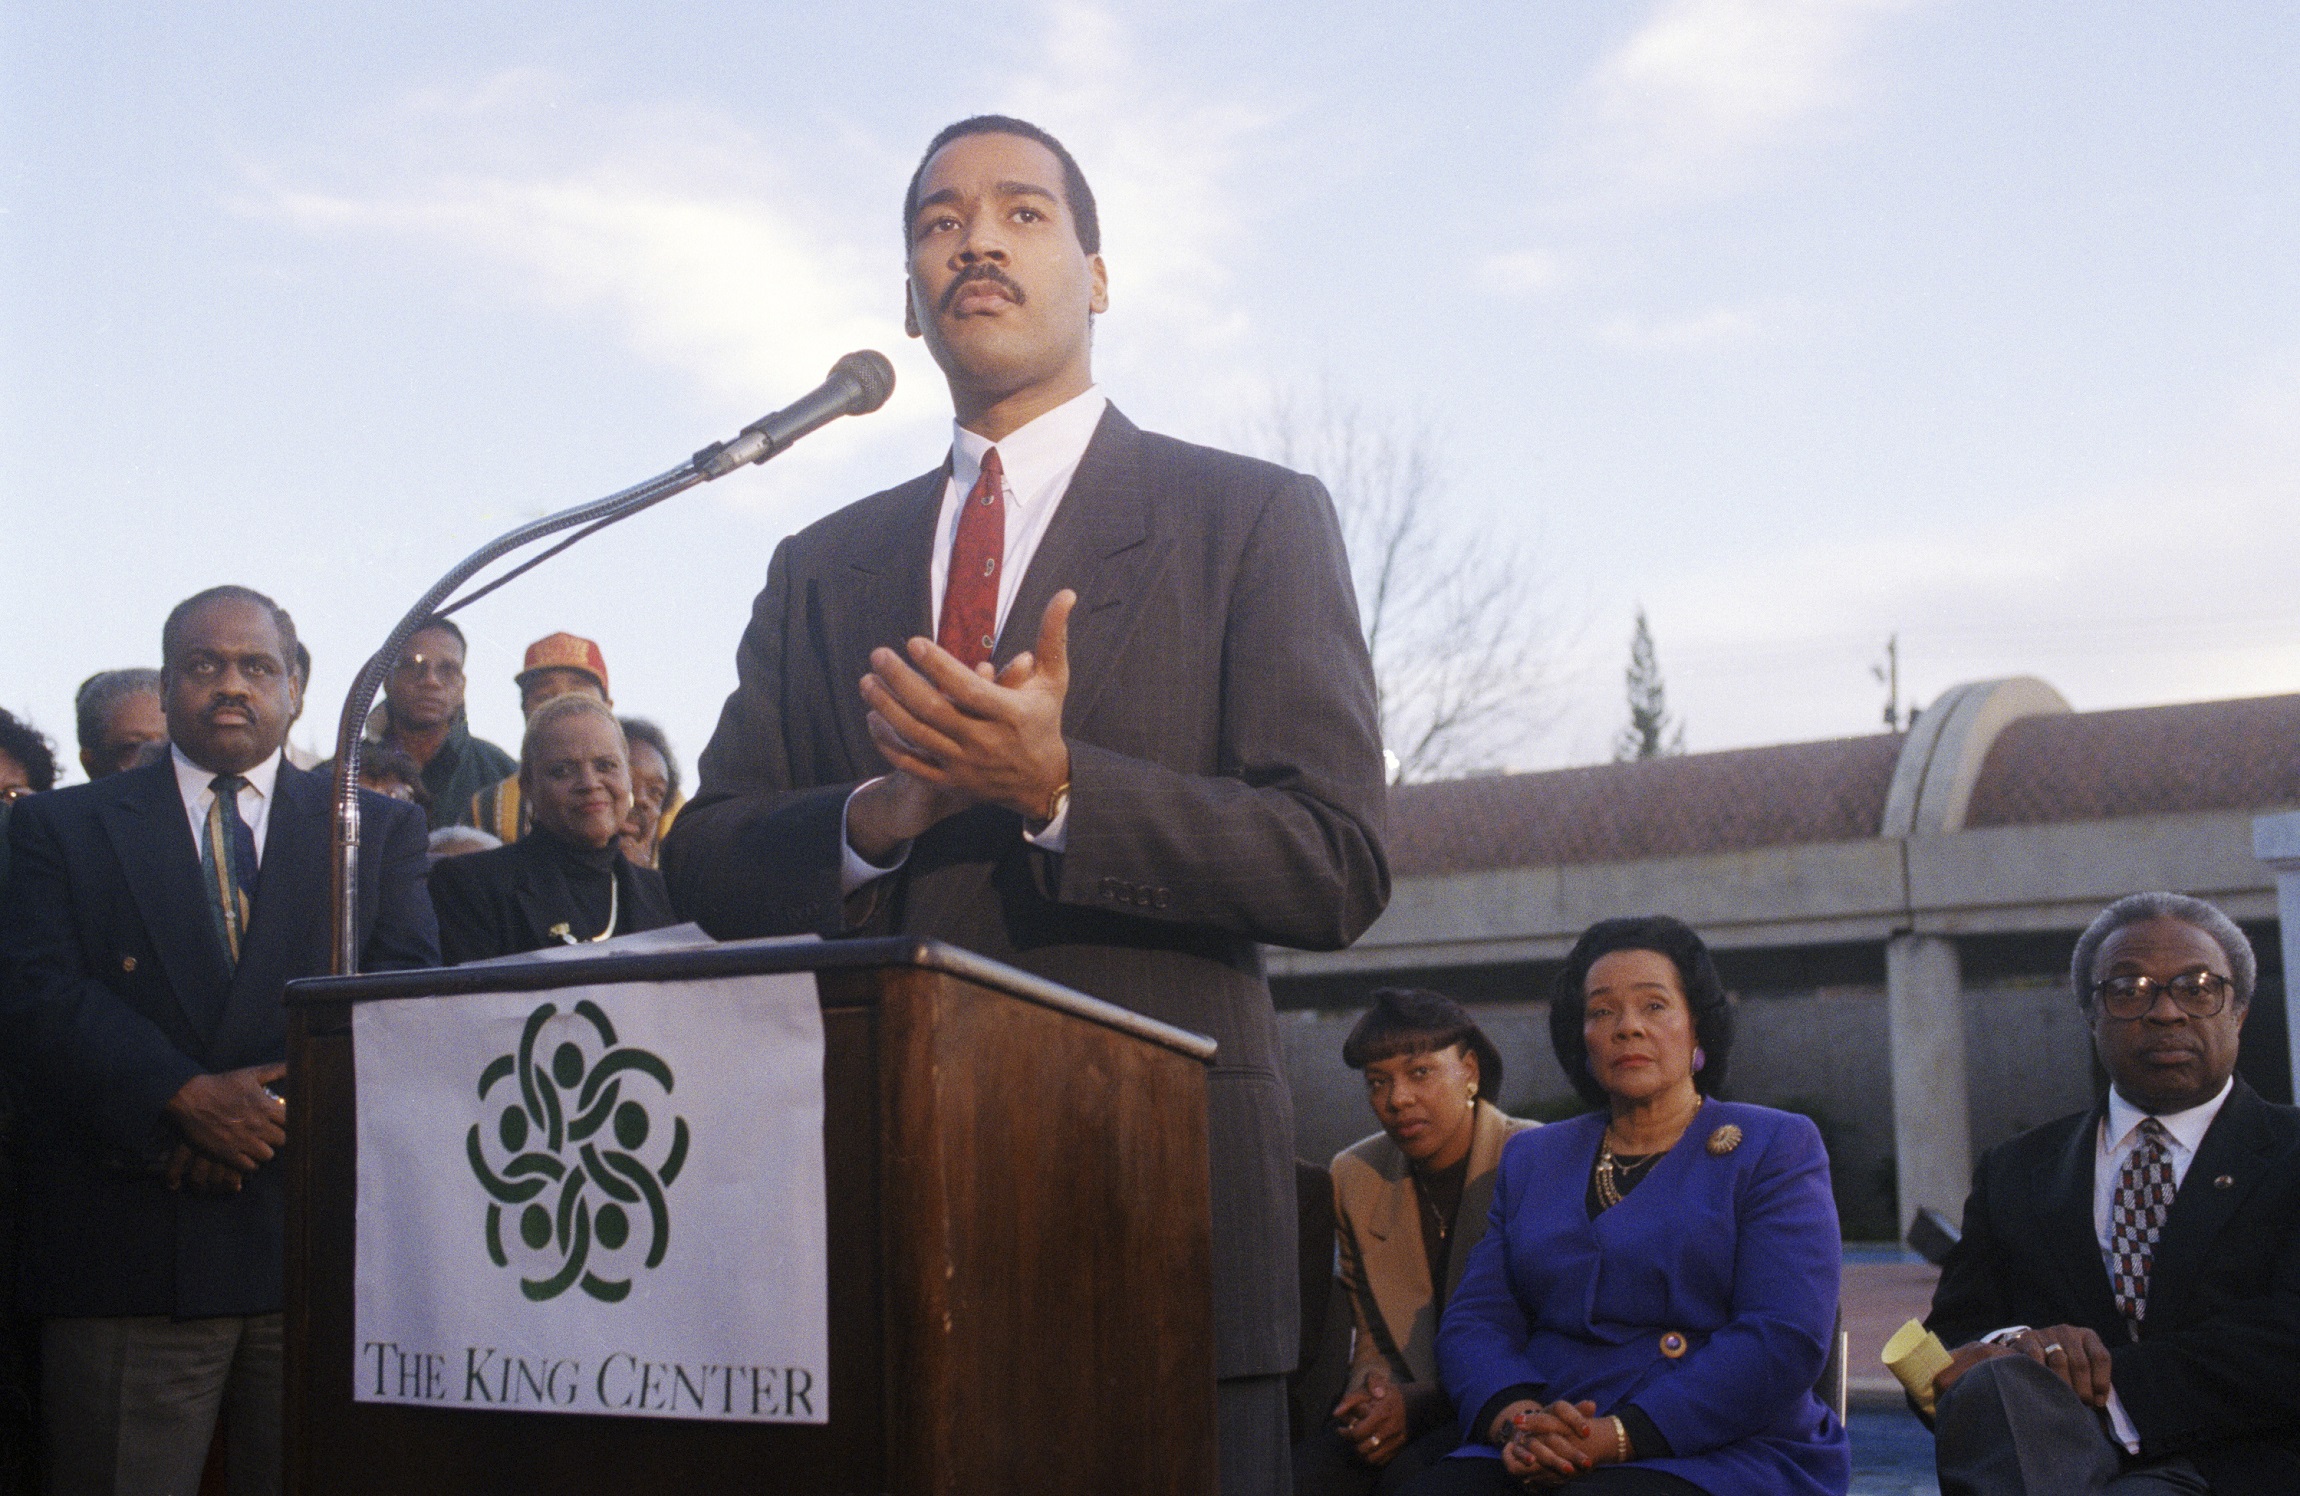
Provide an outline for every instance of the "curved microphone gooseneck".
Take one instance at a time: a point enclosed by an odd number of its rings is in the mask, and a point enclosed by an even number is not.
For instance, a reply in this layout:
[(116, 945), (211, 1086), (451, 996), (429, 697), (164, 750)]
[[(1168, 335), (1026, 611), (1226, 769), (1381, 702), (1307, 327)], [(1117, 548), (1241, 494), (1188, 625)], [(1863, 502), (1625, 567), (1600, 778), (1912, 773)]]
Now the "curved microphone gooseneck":
[[(382, 681), (410, 639), (429, 621), (474, 602), (589, 535), (701, 483), (713, 480), (746, 465), (763, 463), (838, 416), (873, 412), (885, 404), (896, 378), (885, 355), (865, 349), (840, 358), (822, 384), (798, 401), (743, 428), (733, 440), (709, 445), (673, 469), (630, 488), (522, 525), (492, 540), (448, 570), (399, 621), (383, 645), (361, 668), (339, 718), (333, 785), (335, 811), (331, 833), (331, 928), (335, 937), (331, 973), (350, 976), (358, 971), (358, 863), (361, 834), (358, 777), (363, 728)], [(580, 525), (581, 531), (451, 604), (444, 601), (486, 565), (531, 542)]]

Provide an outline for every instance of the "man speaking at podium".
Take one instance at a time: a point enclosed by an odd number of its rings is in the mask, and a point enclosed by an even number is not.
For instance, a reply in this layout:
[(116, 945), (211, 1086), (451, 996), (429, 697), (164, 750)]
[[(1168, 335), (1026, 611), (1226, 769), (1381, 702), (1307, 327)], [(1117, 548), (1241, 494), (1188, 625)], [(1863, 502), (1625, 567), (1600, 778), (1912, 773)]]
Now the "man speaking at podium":
[(676, 903), (721, 939), (808, 931), (937, 937), (1219, 1041), (1209, 1086), (1216, 1352), (1223, 1492), (1266, 1496), (1287, 1486), (1284, 1378), (1297, 1353), (1292, 1120), (1258, 943), (1337, 949), (1364, 931), (1386, 903), (1385, 794), (1372, 678), (1334, 509), (1314, 478), (1141, 431), (1108, 403), (1090, 375), (1092, 321), (1109, 303), (1095, 202), (1061, 143), (1031, 124), (989, 115), (946, 127), (929, 146), (906, 196), (906, 332), (923, 338), (946, 378), (956, 413), (952, 449), (936, 470), (843, 509), (780, 544), (738, 651), (739, 683), (699, 764), (701, 785), (664, 849)]

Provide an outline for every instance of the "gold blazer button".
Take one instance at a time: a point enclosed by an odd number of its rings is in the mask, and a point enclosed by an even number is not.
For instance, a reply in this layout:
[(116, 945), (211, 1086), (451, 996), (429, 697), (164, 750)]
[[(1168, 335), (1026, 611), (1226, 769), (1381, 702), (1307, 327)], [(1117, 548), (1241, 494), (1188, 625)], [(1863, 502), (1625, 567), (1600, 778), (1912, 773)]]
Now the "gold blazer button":
[(136, 958), (131, 955), (122, 955), (121, 960), (121, 968), (124, 973), (133, 973), (137, 967)]
[(1680, 1358), (1686, 1353), (1688, 1347), (1684, 1336), (1680, 1332), (1670, 1331), (1663, 1334), (1659, 1340), (1659, 1349), (1664, 1356), (1672, 1360)]
[(1708, 1138), (1706, 1144), (1707, 1151), (1713, 1156), (1723, 1156), (1735, 1150), (1743, 1140), (1743, 1132), (1736, 1124), (1726, 1124), (1716, 1129)]

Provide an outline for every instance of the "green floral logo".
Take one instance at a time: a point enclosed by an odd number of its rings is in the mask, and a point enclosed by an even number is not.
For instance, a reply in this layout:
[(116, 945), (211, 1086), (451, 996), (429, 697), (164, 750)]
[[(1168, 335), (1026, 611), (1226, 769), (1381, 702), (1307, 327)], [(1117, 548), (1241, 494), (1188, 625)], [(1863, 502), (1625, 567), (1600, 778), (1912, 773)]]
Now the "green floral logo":
[[(634, 1258), (649, 1270), (662, 1263), (671, 1237), (666, 1195), (685, 1163), (691, 1138), (683, 1116), (662, 1129), (638, 1092), (659, 1091), (654, 1104), (664, 1111), (675, 1081), (668, 1064), (647, 1050), (619, 1044), (612, 1023), (595, 1002), (577, 1001), (568, 1018), (589, 1023), (562, 1023), (563, 1037), (544, 1062), (537, 1052), (543, 1029), (560, 1011), (547, 1000), (527, 1016), (516, 1052), (499, 1056), (483, 1069), (476, 1088), (483, 1104), (503, 1081), (517, 1079), (498, 1094), (503, 1105), (491, 1131), (484, 1120), (471, 1126), (466, 1146), (472, 1170), (491, 1199), (484, 1218), (487, 1251), (496, 1266), (508, 1268), (519, 1258), (521, 1292), (531, 1301), (548, 1301), (575, 1286), (600, 1302), (619, 1302), (630, 1293)], [(516, 1234), (507, 1251), (503, 1222), (507, 1210), (516, 1211)], [(634, 1233), (634, 1218), (644, 1211), (644, 1241)]]

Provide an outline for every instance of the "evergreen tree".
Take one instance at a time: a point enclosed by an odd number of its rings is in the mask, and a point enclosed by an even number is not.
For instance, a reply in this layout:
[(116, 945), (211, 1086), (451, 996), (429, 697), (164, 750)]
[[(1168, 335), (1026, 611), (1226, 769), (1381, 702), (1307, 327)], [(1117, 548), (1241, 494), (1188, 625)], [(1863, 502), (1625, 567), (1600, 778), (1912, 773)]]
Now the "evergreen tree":
[(1684, 727), (1668, 713), (1665, 687), (1645, 609), (1638, 607), (1625, 678), (1630, 722), (1615, 739), (1615, 762), (1631, 762), (1684, 753)]

